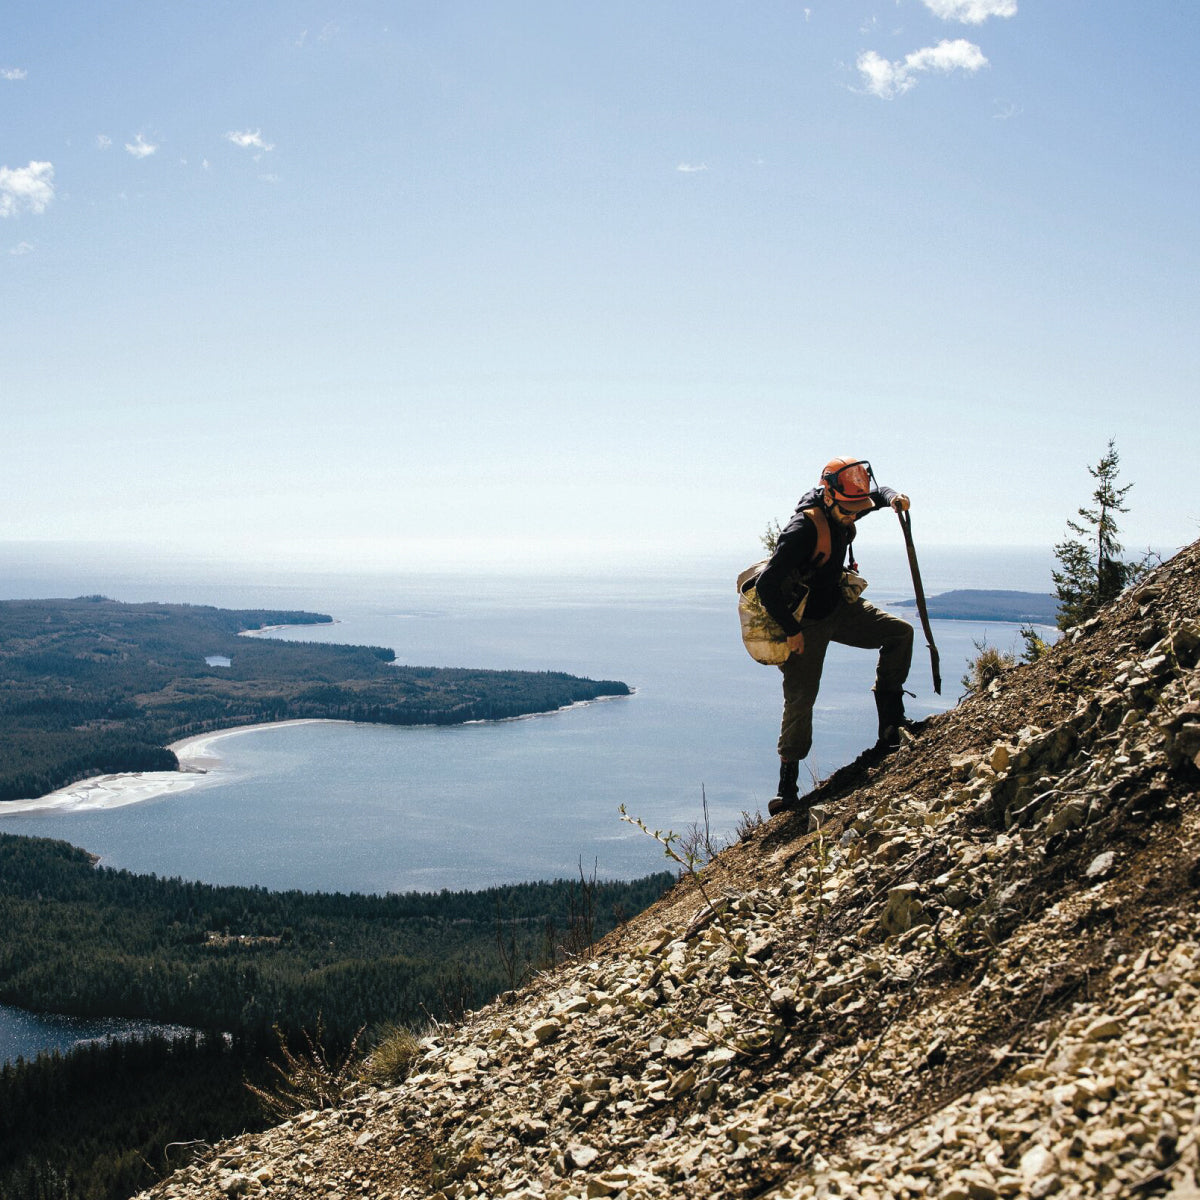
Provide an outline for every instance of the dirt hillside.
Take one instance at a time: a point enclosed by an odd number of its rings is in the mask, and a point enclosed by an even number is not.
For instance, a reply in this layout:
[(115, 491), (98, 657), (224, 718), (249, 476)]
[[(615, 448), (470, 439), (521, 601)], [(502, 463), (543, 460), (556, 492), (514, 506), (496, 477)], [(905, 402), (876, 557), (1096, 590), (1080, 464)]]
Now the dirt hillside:
[(595, 950), (427, 1039), (407, 1081), (383, 1090), (365, 1090), (335, 1110), (303, 1113), (267, 1133), (228, 1143), (146, 1195), (157, 1197), (550, 1197), (938, 1197), (942, 1200), (1161, 1195), (1200, 1200), (1200, 549), (1194, 544), (1035, 663), (1008, 670), (986, 693), (928, 721), (891, 757), (866, 755), (819, 788), (812, 816), (784, 815), (763, 826)]

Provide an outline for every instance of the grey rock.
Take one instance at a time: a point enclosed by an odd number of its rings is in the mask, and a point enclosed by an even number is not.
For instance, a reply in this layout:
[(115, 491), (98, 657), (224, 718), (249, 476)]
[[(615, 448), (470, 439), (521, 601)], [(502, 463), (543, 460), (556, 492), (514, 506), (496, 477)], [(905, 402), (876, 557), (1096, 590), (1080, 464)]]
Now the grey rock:
[(904, 933), (923, 920), (925, 911), (921, 899), (921, 886), (915, 882), (889, 889), (887, 903), (880, 920), (881, 925), (887, 933), (892, 935)]

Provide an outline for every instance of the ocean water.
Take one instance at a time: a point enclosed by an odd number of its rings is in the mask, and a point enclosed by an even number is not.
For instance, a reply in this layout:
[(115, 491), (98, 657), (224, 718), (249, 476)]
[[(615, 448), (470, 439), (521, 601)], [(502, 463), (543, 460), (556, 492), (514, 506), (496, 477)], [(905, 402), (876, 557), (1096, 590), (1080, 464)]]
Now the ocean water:
[[(104, 865), (216, 883), (366, 892), (482, 888), (493, 884), (562, 877), (632, 878), (668, 866), (659, 845), (620, 819), (619, 804), (654, 828), (679, 831), (703, 819), (702, 794), (707, 800), (714, 840), (731, 835), (743, 811), (764, 813), (778, 774), (774, 747), (781, 703), (778, 671), (755, 664), (740, 647), (733, 581), (743, 562), (694, 564), (650, 578), (281, 575), (257, 576), (191, 563), (54, 562), (0, 547), (0, 599), (103, 593), (119, 600), (203, 603), (242, 608), (302, 608), (334, 615), (336, 624), (278, 631), (270, 636), (391, 646), (403, 664), (561, 670), (629, 682), (637, 693), (541, 716), (458, 727), (400, 728), (323, 722), (241, 731), (214, 744), (221, 761), (192, 788), (117, 807), (41, 813), (0, 812), (0, 831), (64, 839), (99, 855)], [(874, 740), (873, 654), (835, 646), (830, 648), (815, 716), (814, 747), (807, 766), (818, 776), (830, 773)], [(1049, 553), (962, 549), (922, 554), (927, 593), (967, 586), (1048, 591)], [(919, 717), (954, 705), (965, 664), (983, 638), (1007, 650), (1018, 643), (1016, 626), (943, 621), (933, 625), (944, 679), (942, 696), (934, 696), (923, 635), (917, 630), (909, 712)], [(0, 1061), (141, 1027), (71, 1021), (0, 1007)], [(885, 607), (912, 595), (902, 551), (859, 550), (872, 601)]]
[[(683, 570), (651, 579), (422, 576), (228, 578), (207, 569), (125, 567), (81, 573), (29, 564), (23, 574), (10, 566), (1, 589), (8, 597), (102, 592), (117, 599), (186, 601), (236, 607), (304, 608), (332, 614), (336, 624), (278, 631), (269, 636), (390, 645), (401, 662), (419, 665), (549, 669), (627, 681), (636, 694), (521, 720), (446, 728), (409, 728), (323, 723), (242, 732), (215, 745), (222, 762), (195, 787), (115, 809), (0, 814), (0, 831), (66, 839), (97, 854), (105, 865), (211, 882), (320, 890), (390, 891), (459, 889), (596, 872), (600, 878), (629, 878), (663, 867), (661, 847), (619, 819), (619, 804), (653, 828), (678, 830), (702, 819), (703, 795), (716, 838), (732, 833), (742, 812), (763, 811), (776, 783), (779, 673), (750, 661), (739, 642), (732, 580), (738, 567)], [(831, 646), (816, 712), (811, 772), (826, 775), (874, 740), (873, 654)], [(919, 628), (908, 711), (918, 717), (954, 704), (965, 664), (982, 638), (1008, 648), (1016, 639), (1014, 626), (935, 622), (944, 685), (941, 697), (932, 692), (928, 657)], [(1036, 551), (931, 554), (925, 569), (927, 592), (967, 586), (1046, 590), (1047, 556)], [(912, 594), (902, 553), (876, 550), (864, 566), (872, 581), (867, 597), (886, 606)]]

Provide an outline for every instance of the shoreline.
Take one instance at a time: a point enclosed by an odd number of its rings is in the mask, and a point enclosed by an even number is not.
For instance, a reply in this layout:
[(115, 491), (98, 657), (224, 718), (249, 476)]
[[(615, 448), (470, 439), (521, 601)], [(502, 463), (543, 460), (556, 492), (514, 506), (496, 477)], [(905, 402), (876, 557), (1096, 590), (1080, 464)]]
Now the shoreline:
[[(180, 762), (178, 771), (141, 772), (99, 775), (82, 779), (40, 797), (0, 802), (0, 819), (8, 815), (36, 815), (69, 814), (110, 810), (190, 790), (220, 774), (225, 761), (211, 749), (213, 743), (247, 733), (318, 723), (388, 727), (387, 723), (345, 721), (332, 718), (295, 718), (287, 720), (229, 727), (189, 736), (167, 745)], [(457, 727), (502, 723), (550, 716), (604, 701), (627, 699), (637, 693), (632, 687), (628, 695), (601, 696), (591, 700), (576, 701), (556, 709), (496, 719), (481, 719), (457, 723)], [(392, 725), (396, 729), (452, 728), (456, 726), (424, 725)]]
[(296, 718), (281, 721), (235, 726), (190, 736), (169, 744), (165, 747), (175, 753), (180, 765), (179, 773), (205, 774), (220, 767), (224, 760), (208, 750), (212, 743), (249, 732), (316, 723), (351, 723), (328, 718)]
[(338, 618), (332, 617), (330, 621), (300, 623), (296, 624), (282, 624), (268, 625), (240, 631), (236, 636), (243, 637), (254, 637), (273, 634), (283, 630), (325, 628), (343, 623)]
[(166, 747), (176, 753), (180, 766), (176, 771), (118, 773), (87, 777), (40, 797), (0, 802), (0, 818), (9, 815), (47, 815), (55, 813), (78, 813), (109, 810), (191, 790), (220, 772), (224, 760), (210, 750), (211, 743), (248, 732), (314, 723), (349, 723), (320, 718), (299, 718), (291, 720), (236, 726), (195, 735), (171, 743)]

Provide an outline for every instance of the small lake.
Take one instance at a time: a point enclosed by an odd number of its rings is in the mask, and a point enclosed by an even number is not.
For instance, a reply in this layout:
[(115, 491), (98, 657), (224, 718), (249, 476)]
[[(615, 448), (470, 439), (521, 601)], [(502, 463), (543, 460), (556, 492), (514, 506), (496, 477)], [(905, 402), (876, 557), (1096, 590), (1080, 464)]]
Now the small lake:
[(191, 1032), (185, 1027), (114, 1018), (84, 1018), (32, 1012), (0, 1004), (0, 1066), (20, 1058), (31, 1061), (40, 1053), (60, 1052), (65, 1053), (81, 1045), (147, 1036), (156, 1033), (166, 1037), (183, 1036)]

